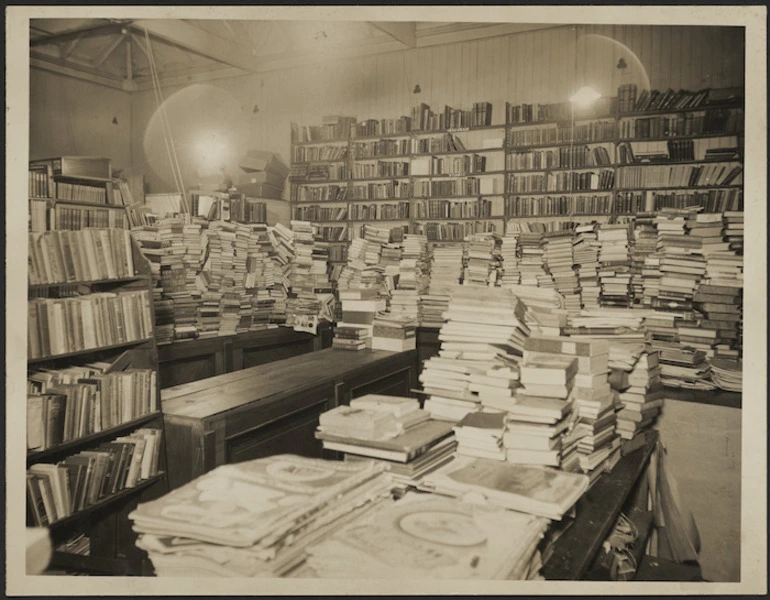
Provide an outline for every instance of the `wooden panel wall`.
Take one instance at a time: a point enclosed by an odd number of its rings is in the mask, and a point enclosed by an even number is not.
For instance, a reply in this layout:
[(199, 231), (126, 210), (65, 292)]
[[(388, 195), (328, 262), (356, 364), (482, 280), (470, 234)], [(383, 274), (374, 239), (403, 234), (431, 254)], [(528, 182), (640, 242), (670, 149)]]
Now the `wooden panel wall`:
[[(353, 114), (360, 119), (394, 117), (408, 113), (411, 106), (422, 101), (439, 110), (446, 104), (468, 108), (474, 101), (487, 100), (494, 104), (494, 122), (503, 122), (505, 102), (562, 102), (579, 86), (590, 85), (604, 94), (614, 95), (620, 83), (632, 82), (657, 88), (741, 87), (744, 81), (744, 28), (615, 25), (611, 26), (567, 26), (498, 37), (371, 56), (333, 60), (316, 65), (210, 82), (215, 86), (228, 91), (243, 106), (240, 129), (230, 134), (240, 153), (249, 147), (278, 151), (288, 162), (290, 121), (316, 125), (324, 114)], [(133, 157), (136, 169), (146, 171), (153, 191), (166, 191), (170, 187), (151, 172), (142, 152), (142, 137), (156, 105), (151, 91), (132, 95), (133, 123)], [(195, 125), (195, 115), (172, 114), (172, 127), (184, 130)], [(615, 68), (621, 56), (627, 62), (626, 70)], [(166, 98), (181, 88), (164, 90)], [(228, 165), (231, 173), (237, 172), (237, 165)], [(412, 93), (418, 83), (422, 92)], [(259, 112), (253, 113), (254, 104), (259, 105)]]

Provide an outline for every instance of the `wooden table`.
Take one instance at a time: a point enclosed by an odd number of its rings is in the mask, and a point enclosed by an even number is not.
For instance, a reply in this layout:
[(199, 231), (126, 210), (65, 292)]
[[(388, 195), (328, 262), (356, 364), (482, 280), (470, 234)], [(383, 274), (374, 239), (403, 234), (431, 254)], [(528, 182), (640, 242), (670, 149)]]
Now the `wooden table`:
[(162, 390), (161, 395), (167, 441), (169, 485), (173, 489), (222, 464), (244, 461), (279, 453), (289, 453), (319, 457), (331, 457), (314, 435), (320, 414), (338, 405), (349, 403), (351, 399), (370, 393), (408, 396), (416, 381), (416, 351), (396, 352), (365, 350), (354, 352), (336, 349), (326, 349)]

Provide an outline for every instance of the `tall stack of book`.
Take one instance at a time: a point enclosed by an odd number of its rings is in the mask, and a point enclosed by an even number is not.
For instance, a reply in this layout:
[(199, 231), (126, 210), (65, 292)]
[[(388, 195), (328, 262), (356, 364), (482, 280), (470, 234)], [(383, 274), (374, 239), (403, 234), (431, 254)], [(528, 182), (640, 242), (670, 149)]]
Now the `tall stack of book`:
[(639, 358), (628, 376), (628, 386), (620, 392), (618, 397), (622, 407), (617, 414), (617, 430), (621, 438), (625, 440), (631, 440), (644, 430), (652, 426), (656, 417), (660, 413), (664, 398), (664, 392), (661, 380), (661, 368), (658, 361), (658, 353), (654, 351), (645, 351)]
[[(577, 369), (577, 362), (574, 357), (558, 354), (536, 353), (528, 352), (520, 367), (520, 377), (523, 388), (518, 390), (516, 402), (509, 411), (510, 427), (504, 439), (507, 461), (513, 463), (546, 465), (558, 467), (561, 461), (561, 435), (563, 431), (559, 423), (568, 420), (573, 404), (571, 394)], [(545, 425), (549, 436), (539, 435), (529, 435), (522, 431), (522, 427), (532, 427), (533, 424)]]
[(246, 270), (245, 275), (245, 288), (251, 298), (252, 306), (252, 315), (251, 330), (255, 331), (267, 328), (270, 322), (270, 316), (274, 309), (275, 300), (270, 293), (275, 284), (274, 279), (274, 266), (269, 257), (271, 246), (267, 233), (267, 226), (263, 224), (251, 224), (248, 238)]
[(633, 234), (630, 254), (631, 264), (631, 280), (630, 284), (633, 306), (651, 306), (651, 297), (644, 292), (649, 289), (646, 285), (645, 276), (648, 256), (657, 252), (657, 232), (654, 213), (638, 213), (633, 223)]
[(548, 288), (540, 288), (529, 285), (512, 285), (508, 288), (523, 302), (526, 308), (525, 315), (525, 323), (532, 331), (545, 335), (560, 335), (568, 322), (568, 313), (564, 306), (564, 301), (562, 297), (556, 290)]
[(236, 222), (234, 243), (233, 270), (232, 276), (233, 282), (233, 296), (237, 298), (239, 303), (238, 318), (235, 333), (243, 333), (248, 331), (252, 328), (253, 311), (252, 297), (246, 292), (246, 278), (248, 259), (248, 252), (251, 229), (249, 225)]
[(578, 269), (578, 281), (580, 292), (581, 307), (589, 309), (600, 307), (601, 284), (598, 275), (599, 265), (599, 251), (601, 244), (598, 240), (595, 224), (578, 225), (575, 230), (575, 236), (573, 240), (573, 260)]
[(165, 344), (173, 342), (174, 336), (174, 325), (173, 300), (165, 297), (161, 279), (162, 260), (169, 242), (161, 239), (158, 227), (154, 225), (142, 225), (131, 229), (131, 235), (137, 243), (143, 255), (150, 262), (153, 284), (152, 293), (155, 312), (155, 336), (158, 344)]
[(271, 313), (271, 323), (280, 324), (285, 323), (287, 315), (286, 302), (291, 285), (290, 278), (292, 267), (292, 259), (294, 255), (292, 240), (293, 236), (291, 230), (280, 223), (268, 228), (267, 234), (271, 245), (270, 259), (273, 264), (274, 280), (274, 285), (271, 291), (271, 296), (275, 301), (273, 313)]
[(507, 289), (457, 285), (452, 289), (450, 303), (445, 315), (447, 320), (439, 333), (441, 348), (438, 355), (425, 362), (420, 378), (428, 398), (424, 407), (436, 418), (458, 421), (467, 413), (479, 411), (486, 398), (493, 397), (509, 404), (514, 393), (515, 377), (508, 371), (502, 374), (501, 385), (491, 385), (487, 378), (502, 373), (490, 373), (499, 368), (516, 370), (529, 329), (524, 322), (525, 308), (516, 296)]
[(455, 245), (434, 245), (430, 265), (430, 281), (427, 293), (421, 297), (422, 326), (429, 327), (441, 327), (444, 322), (444, 314), (449, 304), (451, 290), (459, 283), (462, 275), (462, 264), (463, 250), (461, 246)]
[(735, 251), (738, 255), (743, 256), (744, 232), (744, 215), (743, 211), (727, 211), (724, 213), (725, 229), (725, 241), (729, 243), (730, 249)]
[(161, 240), (164, 244), (164, 251), (161, 261), (161, 281), (164, 295), (173, 301), (174, 329), (174, 339), (188, 339), (197, 337), (196, 317), (197, 313), (197, 306), (187, 287), (185, 274), (184, 259), (186, 248), (184, 244), (184, 217), (168, 217), (158, 221), (158, 229)]
[(466, 263), (464, 271), (463, 280), (464, 284), (495, 285), (496, 279), (496, 271), (493, 267), (495, 259), (494, 255), (496, 247), (496, 241), (499, 237), (492, 233), (482, 233), (469, 236), (469, 240), (466, 245)]
[(547, 269), (554, 281), (555, 289), (563, 296), (566, 309), (570, 312), (579, 312), (581, 308), (580, 286), (574, 267), (572, 231), (546, 234), (544, 256)]
[(506, 232), (502, 238), (500, 252), (502, 263), (502, 275), (499, 279), (498, 284), (504, 287), (512, 284), (517, 286), (521, 281), (521, 274), (519, 269), (518, 246), (519, 232)]
[(629, 307), (631, 298), (629, 285), (631, 279), (629, 249), (629, 229), (627, 224), (602, 224), (597, 233), (598, 240), (601, 244), (599, 255), (600, 266), (599, 275), (601, 283), (601, 292), (600, 301), (602, 306), (621, 307)]
[(400, 262), (398, 268), (399, 275), (396, 288), (392, 293), (390, 309), (393, 314), (407, 316), (416, 323), (421, 322), (420, 305), (420, 298), (427, 288), (428, 281), (427, 270), (427, 240), (425, 236), (414, 234), (406, 234), (404, 239)]
[(403, 315), (396, 315), (388, 313), (377, 313), (373, 321), (372, 338), (372, 349), (379, 350), (385, 350), (397, 352), (416, 349), (416, 322), (413, 318)]
[(554, 287), (553, 281), (550, 275), (544, 268), (544, 258), (543, 237), (542, 233), (533, 233), (523, 232), (519, 234), (519, 243), (521, 250), (521, 257), (519, 263), (519, 267), (521, 275), (521, 284), (542, 287)]

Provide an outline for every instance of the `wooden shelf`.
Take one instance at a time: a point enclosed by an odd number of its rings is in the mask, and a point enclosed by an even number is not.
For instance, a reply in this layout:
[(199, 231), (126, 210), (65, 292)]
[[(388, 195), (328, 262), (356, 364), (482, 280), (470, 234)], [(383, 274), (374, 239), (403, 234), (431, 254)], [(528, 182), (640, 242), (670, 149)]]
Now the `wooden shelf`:
[(52, 177), (56, 180), (71, 180), (89, 182), (100, 183), (104, 183), (113, 182), (113, 178), (108, 178), (82, 175), (78, 176), (58, 174), (54, 173)]
[(149, 487), (165, 477), (165, 472), (159, 472), (159, 473), (145, 480), (138, 481), (134, 487), (121, 490), (102, 499), (90, 506), (73, 514), (58, 520), (48, 525), (49, 529), (63, 528), (89, 516), (93, 513), (107, 507), (112, 504), (124, 499)]
[(656, 142), (661, 141), (697, 139), (707, 139), (725, 137), (738, 137), (742, 135), (742, 133), (735, 132), (731, 133), (721, 132), (723, 133), (707, 133), (680, 135), (673, 135), (657, 137), (643, 138), (625, 138), (621, 137), (614, 141), (618, 143), (623, 142), (639, 143), (646, 142)]
[(326, 145), (335, 145), (349, 142), (351, 138), (338, 138), (340, 139), (327, 140), (305, 141), (291, 141), (292, 146)]
[(461, 133), (477, 131), (484, 131), (501, 129), (505, 129), (506, 125), (504, 122), (500, 124), (480, 126), (476, 126), (465, 128), (448, 129), (438, 130), (417, 130), (412, 132), (415, 136), (444, 134), (449, 133)]
[(733, 104), (724, 106), (712, 105), (705, 105), (697, 107), (679, 108), (669, 108), (647, 111), (636, 111), (619, 113), (618, 116), (619, 119), (661, 115), (700, 112), (704, 112), (708, 110), (717, 110), (721, 109), (736, 110), (742, 110), (744, 106)]
[(148, 343), (153, 341), (153, 338), (144, 338), (138, 340), (107, 346), (103, 346), (92, 348), (56, 355), (50, 355), (38, 358), (29, 358), (27, 362), (30, 364), (35, 364), (49, 361), (56, 360), (94, 353), (99, 352), (106, 351)]
[[(513, 123), (508, 123), (507, 126), (510, 129), (523, 128), (537, 126), (543, 126), (562, 125), (567, 124), (571, 125), (572, 120), (571, 116), (564, 119), (540, 121), (536, 121)], [(576, 116), (573, 122), (577, 123), (606, 120), (614, 119), (618, 118), (614, 115), (606, 115), (602, 116), (589, 117), (585, 116)]]
[(294, 180), (290, 181), (291, 184), (300, 185), (331, 185), (339, 183), (347, 183), (350, 179), (330, 179), (328, 180), (306, 180), (298, 181)]
[(32, 290), (58, 287), (78, 285), (85, 285), (89, 286), (94, 285), (120, 284), (130, 282), (147, 280), (145, 276), (135, 276), (116, 279), (106, 279), (87, 281), (59, 282), (53, 283), (29, 284), (28, 288)]
[(336, 163), (347, 162), (348, 158), (341, 158), (339, 159), (320, 160), (304, 161), (292, 161), (292, 164), (297, 165), (312, 165), (323, 164)]
[(620, 191), (613, 188), (608, 189), (601, 189), (579, 190), (567, 191), (563, 190), (557, 191), (544, 191), (536, 192), (538, 191), (526, 192), (506, 192), (504, 195), (509, 197), (514, 196), (554, 196), (585, 195), (609, 195), (616, 191)]
[(393, 202), (407, 202), (413, 197), (410, 196), (406, 197), (384, 198), (349, 198), (348, 201), (351, 202), (380, 202), (384, 201)]
[(529, 216), (519, 216), (515, 215), (511, 216), (506, 216), (503, 218), (510, 220), (517, 220), (534, 222), (543, 221), (541, 222), (560, 221), (571, 221), (595, 217), (605, 217), (607, 218), (621, 216), (628, 216), (635, 215), (635, 212), (623, 213), (614, 212), (612, 213), (599, 213), (577, 214), (555, 215)]
[(604, 140), (576, 140), (572, 142), (557, 142), (529, 145), (522, 145), (508, 144), (506, 149), (511, 152), (518, 152), (524, 150), (529, 150), (545, 148), (557, 148), (584, 145), (597, 145), (617, 143), (619, 141), (628, 141), (626, 140), (618, 140), (615, 136)]
[(349, 222), (356, 223), (365, 223), (388, 222), (407, 222), (414, 219), (408, 217), (398, 219), (380, 219), (376, 218), (368, 219), (350, 219)]
[(422, 175), (424, 174), (416, 175), (412, 175), (412, 177), (417, 178), (444, 179), (442, 178), (453, 178), (476, 177), (489, 175), (491, 176), (498, 175), (502, 175), (506, 173), (506, 170), (496, 170), (494, 171), (489, 171), (473, 173), (469, 173), (460, 175), (452, 174), (434, 174)]
[(666, 190), (695, 190), (722, 189), (739, 189), (744, 186), (741, 184), (732, 184), (730, 185), (717, 185), (695, 186), (656, 186), (640, 188), (617, 188), (613, 191), (621, 192), (634, 191)]
[(381, 160), (398, 159), (409, 158), (412, 156), (411, 152), (406, 154), (390, 155), (377, 156), (367, 157), (353, 157), (353, 162), (368, 161), (376, 161)]
[(161, 415), (160, 411), (156, 411), (113, 427), (72, 440), (67, 441), (47, 449), (27, 452), (27, 465), (35, 463), (70, 452), (78, 448), (103, 439), (108, 439), (119, 435), (124, 432), (132, 430), (155, 419)]
[(650, 166), (684, 165), (691, 164), (740, 163), (744, 162), (739, 158), (735, 158), (731, 159), (715, 159), (689, 160), (647, 161), (649, 162), (636, 161), (632, 163), (620, 163), (615, 165), (618, 169), (625, 167)]
[(613, 169), (621, 165), (609, 164), (611, 165), (580, 166), (572, 167), (548, 167), (536, 169), (519, 170), (515, 169), (507, 169), (505, 172), (510, 175), (533, 173), (562, 172), (560, 171), (584, 171), (600, 169)]
[(476, 149), (471, 149), (452, 151), (423, 152), (410, 154), (413, 157), (426, 157), (442, 155), (474, 154), (479, 154), (493, 152), (502, 152), (506, 149), (503, 147), (498, 148)]
[(504, 219), (507, 217), (500, 215), (495, 216), (491, 214), (490, 216), (468, 217), (426, 217), (412, 218), (411, 220), (420, 222), (427, 221), (429, 222), (434, 221), (448, 222), (461, 221), (472, 221), (495, 220)]
[(378, 176), (372, 177), (364, 177), (362, 178), (354, 177), (350, 179), (350, 183), (373, 181), (386, 181), (404, 179), (409, 179), (412, 175), (400, 175), (398, 176), (390, 176), (382, 177)]
[(455, 196), (443, 196), (439, 195), (435, 196), (413, 196), (412, 199), (415, 200), (448, 200), (477, 199), (489, 197), (501, 197), (506, 195), (504, 191), (499, 193), (489, 194), (461, 195)]
[(398, 133), (392, 133), (382, 134), (367, 136), (355, 136), (350, 138), (350, 142), (365, 141), (376, 141), (380, 139), (408, 138), (412, 137), (414, 132), (410, 132)]
[(125, 205), (115, 205), (103, 203), (72, 200), (64, 199), (40, 197), (29, 197), (29, 200), (40, 201), (45, 201), (54, 204), (63, 204), (71, 206), (79, 206), (95, 208), (99, 208), (117, 210), (125, 210)]

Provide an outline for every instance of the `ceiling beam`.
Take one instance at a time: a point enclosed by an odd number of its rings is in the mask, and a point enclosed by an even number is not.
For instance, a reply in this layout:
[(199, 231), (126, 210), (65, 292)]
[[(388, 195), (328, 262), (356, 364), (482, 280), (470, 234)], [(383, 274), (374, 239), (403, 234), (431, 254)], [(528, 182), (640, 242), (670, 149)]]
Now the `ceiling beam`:
[(96, 84), (116, 89), (124, 90), (124, 86), (123, 81), (102, 76), (77, 69), (71, 67), (60, 63), (57, 59), (49, 58), (44, 59), (32, 56), (30, 59), (30, 67), (48, 71), (61, 75), (83, 80)]
[(60, 47), (60, 52), (61, 58), (66, 58), (73, 52), (75, 48), (83, 37), (83, 33), (82, 32), (75, 37), (75, 38), (61, 46)]
[(466, 23), (461, 24), (455, 24), (424, 31), (420, 33), (417, 42), (417, 47), (424, 47), (454, 43), (486, 38), (525, 33), (531, 31), (566, 26), (562, 24), (525, 24), (503, 23), (487, 25), (482, 23), (477, 26)]
[(413, 49), (417, 45), (416, 30), (416, 23), (412, 22), (398, 22), (376, 21), (370, 21), (369, 24), (386, 33), (398, 41)]
[(256, 70), (256, 61), (252, 53), (246, 48), (198, 28), (184, 21), (174, 20), (141, 19), (133, 22), (131, 27), (142, 31), (146, 30), (150, 35), (171, 43), (215, 61), (236, 67), (245, 71), (252, 72)]
[(126, 79), (129, 83), (133, 81), (133, 72), (132, 43), (131, 36), (124, 36), (125, 42), (125, 46), (126, 50), (125, 54), (126, 60)]
[(113, 53), (124, 40), (125, 36), (116, 36), (114, 40), (111, 40), (105, 49), (94, 59), (92, 63), (94, 67), (98, 67), (102, 65)]
[(96, 34), (102, 35), (110, 33), (119, 32), (125, 25), (119, 22), (104, 22), (104, 20), (99, 20), (99, 24), (90, 24), (82, 27), (58, 32), (42, 37), (30, 40), (30, 47), (55, 43), (59, 43), (73, 39), (76, 39), (83, 35)]

